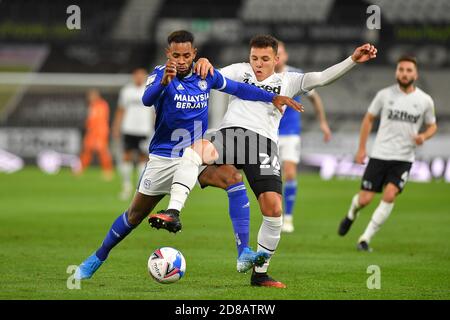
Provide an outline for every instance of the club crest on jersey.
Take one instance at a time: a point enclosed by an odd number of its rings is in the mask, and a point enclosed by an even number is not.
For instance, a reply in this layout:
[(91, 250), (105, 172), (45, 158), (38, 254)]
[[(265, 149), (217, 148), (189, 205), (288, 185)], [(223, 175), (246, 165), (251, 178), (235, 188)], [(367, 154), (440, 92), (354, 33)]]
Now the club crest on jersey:
[(205, 91), (207, 90), (207, 86), (208, 86), (206, 81), (205, 80), (201, 80), (198, 82), (198, 86), (201, 90)]

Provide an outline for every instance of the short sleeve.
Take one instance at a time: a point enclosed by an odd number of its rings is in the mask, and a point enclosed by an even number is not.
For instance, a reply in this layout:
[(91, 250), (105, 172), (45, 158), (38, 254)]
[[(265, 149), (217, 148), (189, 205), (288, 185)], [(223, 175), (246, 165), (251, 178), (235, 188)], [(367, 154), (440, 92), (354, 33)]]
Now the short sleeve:
[(368, 109), (368, 112), (373, 115), (375, 116), (379, 116), (380, 113), (383, 105), (382, 97), (382, 93), (380, 92), (378, 92), (372, 101)]
[(434, 103), (433, 99), (431, 97), (427, 97), (429, 98), (428, 101), (427, 106), (425, 110), (424, 119), (425, 124), (432, 124), (436, 123), (436, 120)]

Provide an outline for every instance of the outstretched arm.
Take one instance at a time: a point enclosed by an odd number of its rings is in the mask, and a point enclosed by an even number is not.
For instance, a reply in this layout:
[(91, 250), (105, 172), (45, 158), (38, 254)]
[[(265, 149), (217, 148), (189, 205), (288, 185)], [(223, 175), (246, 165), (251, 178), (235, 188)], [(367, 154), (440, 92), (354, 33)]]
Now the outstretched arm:
[(305, 73), (302, 86), (302, 91), (308, 91), (317, 87), (323, 86), (331, 83), (336, 80), (342, 76), (346, 73), (358, 63), (363, 63), (376, 57), (377, 50), (374, 46), (369, 44), (366, 44), (362, 46), (357, 48), (352, 55), (343, 61), (337, 64), (332, 66), (321, 72), (315, 72)]

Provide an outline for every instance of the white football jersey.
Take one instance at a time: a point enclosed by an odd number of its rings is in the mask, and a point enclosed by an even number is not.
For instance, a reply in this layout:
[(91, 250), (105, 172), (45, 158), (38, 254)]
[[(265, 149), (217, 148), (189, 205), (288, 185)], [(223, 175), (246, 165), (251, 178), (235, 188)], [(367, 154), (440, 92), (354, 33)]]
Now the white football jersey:
[[(219, 129), (231, 127), (240, 127), (251, 130), (277, 143), (278, 139), (278, 128), (282, 115), (275, 106), (271, 103), (242, 100), (230, 94), (228, 107)], [(238, 82), (242, 82), (255, 85), (269, 92), (273, 92), (279, 95), (294, 97), (304, 93), (302, 86), (304, 74), (296, 72), (290, 72), (274, 73), (263, 81), (259, 82), (256, 78), (250, 63), (236, 63), (219, 70), (225, 77)]]
[(123, 134), (141, 136), (150, 136), (154, 131), (155, 112), (153, 108), (145, 107), (142, 102), (142, 97), (145, 90), (145, 83), (141, 86), (137, 86), (131, 83), (122, 88), (119, 95), (118, 105), (124, 108), (124, 116), (121, 129)]
[(414, 138), (418, 133), (423, 123), (428, 124), (432, 124), (436, 122), (434, 107), (434, 103), (431, 97), (423, 91), (416, 87), (414, 91), (408, 94), (404, 93), (397, 84), (378, 91), (368, 110), (372, 115), (381, 117), (379, 127), (370, 157), (383, 160), (393, 160), (413, 162), (415, 158), (415, 150), (416, 146)]

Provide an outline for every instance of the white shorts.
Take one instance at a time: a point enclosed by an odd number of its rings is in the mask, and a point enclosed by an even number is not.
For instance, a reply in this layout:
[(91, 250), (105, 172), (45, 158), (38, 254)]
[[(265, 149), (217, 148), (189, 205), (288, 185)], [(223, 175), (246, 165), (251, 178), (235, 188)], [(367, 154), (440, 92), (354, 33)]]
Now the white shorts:
[(293, 162), (297, 164), (300, 162), (301, 150), (301, 137), (298, 135), (280, 135), (278, 142), (279, 154), (281, 162), (288, 161)]
[(181, 158), (173, 158), (163, 157), (151, 154), (150, 153), (148, 161), (141, 176), (137, 189), (140, 193), (151, 196), (170, 194), (170, 190), (172, 183), (173, 177), (178, 167), (178, 165), (181, 161)]
[[(150, 154), (149, 159), (139, 180), (137, 191), (143, 194), (151, 196), (170, 194), (170, 191), (174, 175), (181, 161), (181, 158), (169, 158)], [(205, 166), (200, 166), (198, 174), (199, 174), (207, 167)]]

